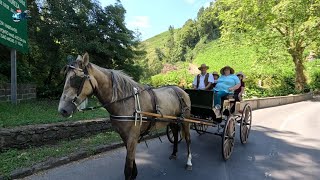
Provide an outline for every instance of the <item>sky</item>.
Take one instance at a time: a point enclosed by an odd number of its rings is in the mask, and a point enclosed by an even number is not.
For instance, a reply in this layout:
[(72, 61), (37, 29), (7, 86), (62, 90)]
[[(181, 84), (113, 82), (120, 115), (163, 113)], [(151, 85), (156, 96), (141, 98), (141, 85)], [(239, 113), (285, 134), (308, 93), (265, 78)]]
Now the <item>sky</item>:
[[(170, 25), (174, 25), (174, 28), (178, 28), (182, 27), (185, 22), (189, 19), (195, 19), (198, 11), (202, 6), (207, 7), (212, 0), (120, 0), (126, 10), (126, 23), (128, 28), (132, 30), (138, 29), (141, 34), (142, 41), (143, 40), (150, 38), (158, 34), (167, 30)], [(116, 0), (100, 0), (102, 6), (106, 6), (110, 4), (114, 4)]]

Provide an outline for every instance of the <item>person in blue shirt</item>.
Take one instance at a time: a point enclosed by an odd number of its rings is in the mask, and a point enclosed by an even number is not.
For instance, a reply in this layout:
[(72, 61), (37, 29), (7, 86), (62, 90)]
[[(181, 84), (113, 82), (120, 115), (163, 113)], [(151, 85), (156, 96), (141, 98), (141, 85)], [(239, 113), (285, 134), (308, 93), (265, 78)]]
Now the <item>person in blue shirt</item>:
[[(214, 109), (216, 109), (215, 113), (216, 112), (220, 112), (221, 106), (221, 98), (230, 94), (233, 94), (234, 91), (239, 88), (241, 84), (239, 78), (235, 75), (234, 74), (234, 69), (229, 66), (224, 66), (220, 71), (221, 75), (217, 81), (215, 82), (217, 83), (214, 89), (212, 90), (215, 92), (214, 95)], [(219, 114), (218, 116), (221, 114), (217, 113)]]

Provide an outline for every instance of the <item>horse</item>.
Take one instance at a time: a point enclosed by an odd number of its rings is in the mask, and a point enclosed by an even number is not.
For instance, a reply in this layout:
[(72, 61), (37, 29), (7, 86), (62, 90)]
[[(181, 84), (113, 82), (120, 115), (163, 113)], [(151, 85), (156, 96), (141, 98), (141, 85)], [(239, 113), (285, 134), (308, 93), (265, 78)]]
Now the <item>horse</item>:
[(79, 105), (86, 99), (92, 95), (96, 96), (99, 101), (102, 105), (110, 114), (110, 120), (113, 127), (119, 134), (125, 145), (127, 151), (124, 170), (125, 180), (131, 180), (136, 179), (138, 172), (135, 159), (136, 148), (140, 137), (151, 129), (165, 128), (168, 124), (172, 130), (174, 138), (173, 152), (168, 159), (177, 159), (179, 129), (182, 129), (182, 133), (187, 145), (187, 162), (185, 166), (187, 170), (192, 170), (192, 162), (190, 130), (190, 123), (186, 122), (182, 119), (178, 121), (169, 120), (161, 121), (152, 117), (143, 117), (138, 114), (137, 111), (152, 112), (157, 112), (166, 115), (189, 118), (190, 114), (191, 103), (188, 94), (183, 90), (176, 86), (167, 86), (151, 89), (136, 82), (130, 77), (121, 71), (112, 69), (106, 69), (89, 62), (89, 54), (85, 52), (84, 56), (78, 55), (77, 59), (64, 68), (65, 76), (65, 82), (63, 91), (59, 103), (58, 112), (64, 117), (69, 117), (76, 112)]

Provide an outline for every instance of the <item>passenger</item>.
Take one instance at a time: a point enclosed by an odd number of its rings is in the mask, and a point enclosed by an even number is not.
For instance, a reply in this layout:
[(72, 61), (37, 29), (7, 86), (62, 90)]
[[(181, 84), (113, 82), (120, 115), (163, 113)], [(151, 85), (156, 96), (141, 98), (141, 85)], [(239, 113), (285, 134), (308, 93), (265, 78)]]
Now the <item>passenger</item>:
[(220, 112), (221, 106), (221, 98), (233, 93), (234, 91), (240, 87), (240, 82), (239, 78), (235, 75), (234, 74), (234, 69), (229, 66), (224, 66), (220, 71), (221, 75), (222, 74), (217, 81), (217, 83), (214, 89), (212, 90), (215, 92), (214, 95), (214, 110), (217, 116), (217, 118), (220, 118), (221, 116)]
[(245, 79), (245, 75), (241, 72), (239, 72), (236, 74), (239, 79), (241, 83), (240, 87), (239, 88), (235, 90), (234, 95), (236, 101), (242, 101), (242, 97), (245, 90), (245, 82), (243, 80)]
[(214, 83), (212, 84), (212, 88), (214, 88), (216, 86), (217, 82), (217, 81), (220, 76), (218, 72), (214, 71), (212, 74), (214, 79)]
[(202, 90), (211, 90), (210, 88), (213, 83), (214, 83), (214, 79), (212, 75), (212, 74), (207, 73), (207, 71), (209, 68), (206, 64), (202, 64), (198, 69), (202, 72), (196, 76), (195, 77), (193, 83), (193, 89)]

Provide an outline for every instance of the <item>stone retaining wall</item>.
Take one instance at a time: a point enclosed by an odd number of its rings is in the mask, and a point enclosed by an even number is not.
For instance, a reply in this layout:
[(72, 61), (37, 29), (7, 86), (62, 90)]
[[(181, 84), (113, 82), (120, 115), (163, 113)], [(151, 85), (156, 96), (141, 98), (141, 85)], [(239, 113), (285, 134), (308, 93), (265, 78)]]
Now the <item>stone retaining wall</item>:
[[(17, 87), (17, 99), (18, 101), (31, 99), (35, 99), (36, 97), (36, 85), (34, 84), (18, 84)], [(2, 100), (2, 102), (6, 101), (10, 101), (11, 97), (11, 84), (9, 83), (5, 84), (0, 84), (0, 103)]]
[(285, 96), (269, 97), (265, 98), (261, 98), (245, 100), (241, 103), (242, 108), (246, 103), (249, 103), (253, 110), (254, 109), (259, 109), (277, 106), (293, 103), (299, 102), (302, 101), (309, 100), (313, 98), (313, 93), (306, 93), (308, 94), (293, 95)]
[(11, 148), (20, 148), (18, 149), (26, 148), (32, 146), (38, 146), (46, 144), (54, 143), (60, 140), (67, 139), (78, 138), (103, 132), (107, 131), (111, 129), (111, 125), (107, 119), (98, 119), (94, 120), (90, 120), (71, 122), (56, 123), (52, 124), (34, 125), (23, 126), (12, 128), (0, 128), (0, 150)]

